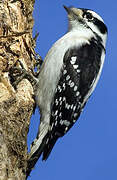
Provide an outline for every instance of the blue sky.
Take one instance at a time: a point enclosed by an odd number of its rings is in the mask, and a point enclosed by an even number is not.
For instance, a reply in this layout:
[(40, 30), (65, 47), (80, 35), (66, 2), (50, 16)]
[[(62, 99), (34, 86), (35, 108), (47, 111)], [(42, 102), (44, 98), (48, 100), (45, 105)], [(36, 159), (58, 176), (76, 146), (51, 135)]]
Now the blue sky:
[[(69, 180), (73, 179), (84, 180), (117, 180), (117, 116), (116, 118), (117, 105), (117, 47), (116, 43), (117, 39), (117, 2), (114, 0), (78, 0), (80, 1), (72, 0), (54, 0), (52, 1), (36, 0), (34, 11), (34, 16), (35, 22), (34, 26), (33, 33), (39, 32), (39, 36), (37, 40), (36, 52), (38, 52), (42, 56), (43, 60), (45, 56), (52, 44), (64, 34), (67, 30), (67, 15), (63, 7), (62, 8), (63, 4), (67, 6), (72, 5), (76, 7), (87, 8), (91, 9), (97, 12), (102, 16), (104, 20), (107, 25), (109, 33), (108, 34), (107, 50), (105, 62), (102, 74), (96, 89), (84, 109), (84, 110), (79, 119), (72, 129), (62, 138), (57, 142), (50, 156), (46, 162), (42, 162), (40, 159), (32, 172), (28, 180), (56, 180), (65, 179)], [(28, 138), (28, 144), (31, 143), (35, 136), (38, 128), (39, 118), (39, 114), (37, 109), (36, 112), (33, 116), (31, 120), (31, 126)]]

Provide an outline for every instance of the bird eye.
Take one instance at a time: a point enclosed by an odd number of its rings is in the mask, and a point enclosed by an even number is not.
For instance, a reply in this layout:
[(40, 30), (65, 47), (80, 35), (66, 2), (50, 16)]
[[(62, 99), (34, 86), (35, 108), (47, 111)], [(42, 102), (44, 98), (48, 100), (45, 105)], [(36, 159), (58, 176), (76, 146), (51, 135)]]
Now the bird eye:
[(92, 13), (88, 13), (88, 12), (84, 14), (83, 17), (89, 20), (92, 20), (93, 18), (91, 14)]

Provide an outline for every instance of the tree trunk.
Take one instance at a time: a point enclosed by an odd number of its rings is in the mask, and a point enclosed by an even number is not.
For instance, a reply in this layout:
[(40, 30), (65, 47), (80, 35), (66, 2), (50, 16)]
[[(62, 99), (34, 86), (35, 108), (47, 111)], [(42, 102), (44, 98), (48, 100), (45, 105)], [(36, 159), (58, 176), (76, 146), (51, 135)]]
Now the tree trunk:
[(35, 43), (32, 37), (32, 32), (33, 22), (32, 15), (34, 0), (0, 0), (0, 180), (22, 180), (26, 179), (27, 155), (27, 137), (31, 115), (32, 115), (34, 103), (33, 94), (33, 90), (32, 86), (29, 81), (25, 79), (21, 81), (18, 85), (16, 91), (10, 82), (9, 77), (9, 71), (11, 67), (15, 66), (19, 66), (19, 61), (22, 63), (26, 70), (30, 71), (34, 69), (35, 63), (35, 56), (34, 47)]

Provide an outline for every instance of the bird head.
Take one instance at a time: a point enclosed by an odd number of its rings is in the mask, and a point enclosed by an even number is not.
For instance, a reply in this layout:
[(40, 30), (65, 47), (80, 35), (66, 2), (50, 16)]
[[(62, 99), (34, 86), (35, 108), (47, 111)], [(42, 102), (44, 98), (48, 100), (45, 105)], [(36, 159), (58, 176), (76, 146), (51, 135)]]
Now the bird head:
[(80, 29), (82, 31), (88, 29), (94, 33), (96, 33), (102, 40), (104, 45), (106, 43), (107, 33), (107, 28), (102, 18), (95, 12), (91, 10), (82, 8), (68, 7), (64, 6), (64, 7), (68, 14), (69, 24), (69, 31), (73, 30), (77, 30)]

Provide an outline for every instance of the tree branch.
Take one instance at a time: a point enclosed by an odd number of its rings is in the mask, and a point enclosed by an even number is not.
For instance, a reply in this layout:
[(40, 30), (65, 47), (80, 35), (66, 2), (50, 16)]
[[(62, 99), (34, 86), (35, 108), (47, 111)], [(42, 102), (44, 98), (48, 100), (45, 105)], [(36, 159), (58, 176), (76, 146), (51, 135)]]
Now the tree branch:
[(35, 48), (35, 42), (32, 37), (32, 33), (33, 21), (32, 15), (34, 0), (5, 0), (0, 2), (0, 180), (9, 180), (13, 179), (22, 180), (26, 179), (27, 157), (27, 136), (29, 128), (30, 120), (33, 111), (33, 107), (35, 103), (33, 97), (34, 94), (32, 86), (29, 81), (25, 79), (20, 82), (16, 90), (13, 88), (9, 78), (9, 69), (15, 65), (19, 68), (19, 61), (21, 61), (26, 70), (32, 72), (36, 64), (34, 46)]

